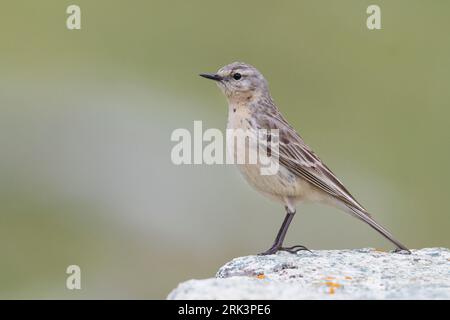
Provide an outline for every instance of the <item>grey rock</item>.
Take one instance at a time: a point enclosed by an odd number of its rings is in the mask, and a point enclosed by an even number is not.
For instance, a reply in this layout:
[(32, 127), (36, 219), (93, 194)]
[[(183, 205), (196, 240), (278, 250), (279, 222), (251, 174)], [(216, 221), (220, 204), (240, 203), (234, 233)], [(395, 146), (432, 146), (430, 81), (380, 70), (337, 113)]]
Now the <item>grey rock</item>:
[(168, 295), (167, 299), (450, 299), (450, 250), (445, 248), (429, 248), (412, 251), (411, 255), (367, 249), (353, 250), (321, 250), (310, 252), (302, 251), (297, 254), (282, 252), (267, 256), (248, 256), (236, 258), (221, 267), (214, 278), (201, 280), (190, 280), (182, 283)]

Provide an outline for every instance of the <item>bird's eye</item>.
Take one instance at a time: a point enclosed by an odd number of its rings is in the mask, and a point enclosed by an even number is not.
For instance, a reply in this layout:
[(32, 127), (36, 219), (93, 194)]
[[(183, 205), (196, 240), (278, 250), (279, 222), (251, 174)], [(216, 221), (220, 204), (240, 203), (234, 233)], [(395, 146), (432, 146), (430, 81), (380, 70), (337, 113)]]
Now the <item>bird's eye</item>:
[(233, 76), (234, 79), (237, 80), (241, 79), (242, 75), (239, 73), (235, 73)]

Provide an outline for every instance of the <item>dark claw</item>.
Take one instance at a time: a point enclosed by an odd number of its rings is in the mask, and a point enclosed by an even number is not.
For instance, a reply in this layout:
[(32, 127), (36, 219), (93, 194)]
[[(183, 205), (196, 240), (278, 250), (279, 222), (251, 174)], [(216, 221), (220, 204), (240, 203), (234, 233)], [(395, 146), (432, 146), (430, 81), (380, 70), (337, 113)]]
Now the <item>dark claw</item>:
[(294, 245), (296, 246), (288, 247), (282, 247), (278, 250), (283, 251), (285, 251), (294, 254), (298, 253), (300, 251), (305, 250), (311, 253), (312, 253), (309, 249), (302, 245)]
[(276, 247), (272, 247), (266, 251), (259, 254), (257, 255), (269, 255), (274, 254), (279, 251), (284, 251), (288, 252), (292, 254), (296, 254), (300, 251), (305, 250), (311, 253), (312, 253), (309, 249), (302, 245), (295, 245), (297, 246), (287, 247), (280, 247), (282, 246)]
[(411, 253), (411, 251), (407, 249), (406, 249), (397, 248), (392, 251), (394, 253), (403, 254), (410, 255)]
[(259, 256), (268, 255), (275, 254), (279, 249), (279, 247), (272, 247), (264, 252), (258, 254)]

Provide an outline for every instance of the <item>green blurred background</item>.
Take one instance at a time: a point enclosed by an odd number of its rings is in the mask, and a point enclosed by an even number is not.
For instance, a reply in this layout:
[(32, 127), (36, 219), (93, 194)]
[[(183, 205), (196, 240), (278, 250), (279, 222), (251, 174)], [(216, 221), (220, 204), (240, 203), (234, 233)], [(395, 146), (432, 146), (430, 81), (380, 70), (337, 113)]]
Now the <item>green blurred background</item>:
[[(198, 72), (211, 72), (237, 59), (259, 67), (270, 83), (272, 95), (287, 118), (362, 203), (401, 240), (412, 248), (450, 245), (449, 193), (450, 131), (450, 40), (450, 1), (316, 1), (113, 1), (109, 0), (45, 1), (4, 0), (0, 8), (0, 298), (164, 298), (181, 280), (212, 277), (218, 268), (233, 257), (257, 253), (269, 247), (283, 218), (283, 208), (252, 191), (233, 166), (175, 166), (170, 162), (171, 132), (178, 127), (192, 129), (194, 120), (203, 120), (203, 127), (225, 128), (227, 113), (226, 101), (215, 85), (197, 76)], [(313, 205), (300, 206), (286, 242), (316, 249), (374, 247), (388, 249), (392, 246), (364, 224), (334, 209)], [(382, 8), (382, 31), (369, 31), (366, 27), (366, 6), (376, 3)], [(78, 4), (82, 11), (82, 31), (68, 31), (65, 26), (67, 5)], [(82, 267), (82, 290), (67, 291), (65, 270), (70, 263)]]

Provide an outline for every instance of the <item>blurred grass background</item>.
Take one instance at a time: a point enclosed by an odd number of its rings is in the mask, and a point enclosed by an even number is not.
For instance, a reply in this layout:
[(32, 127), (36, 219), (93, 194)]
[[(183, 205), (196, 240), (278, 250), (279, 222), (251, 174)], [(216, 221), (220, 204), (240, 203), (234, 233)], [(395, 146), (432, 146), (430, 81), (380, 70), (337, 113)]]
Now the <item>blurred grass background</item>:
[[(234, 60), (245, 61), (258, 67), (269, 81), (275, 101), (304, 138), (378, 220), (410, 247), (450, 246), (449, 192), (450, 132), (450, 82), (449, 1), (259, 1), (86, 1), (3, 1), (0, 12), (0, 298), (163, 298), (182, 280), (211, 277), (220, 266), (233, 257), (260, 252), (270, 245), (284, 215), (282, 208), (252, 191), (232, 166), (172, 166), (170, 133), (177, 128), (192, 128), (194, 120), (203, 120), (205, 127), (225, 128), (227, 110), (225, 99), (214, 85), (196, 76), (200, 72), (211, 72)], [(300, 206), (286, 243), (306, 245), (312, 249), (374, 247), (390, 249), (391, 245), (362, 223), (331, 208), (309, 205)], [(82, 31), (68, 31), (65, 26), (67, 5), (76, 3), (82, 9)], [(375, 3), (382, 7), (382, 30), (370, 31), (365, 27), (367, 5)], [(67, 265), (78, 264), (82, 271), (82, 291), (69, 291), (65, 287)]]

